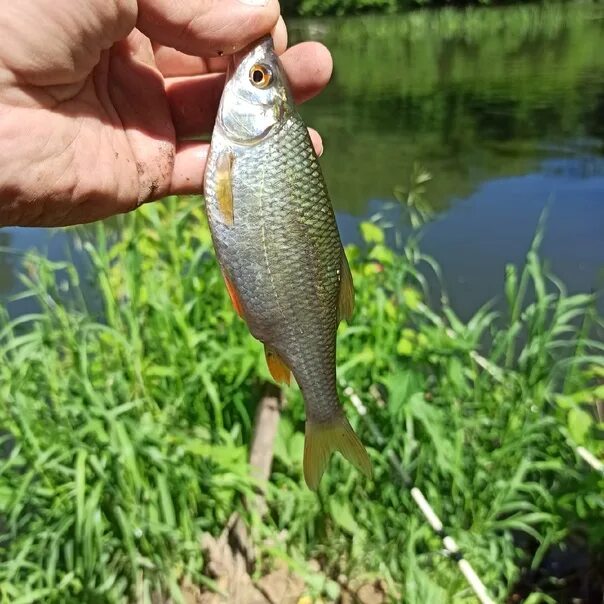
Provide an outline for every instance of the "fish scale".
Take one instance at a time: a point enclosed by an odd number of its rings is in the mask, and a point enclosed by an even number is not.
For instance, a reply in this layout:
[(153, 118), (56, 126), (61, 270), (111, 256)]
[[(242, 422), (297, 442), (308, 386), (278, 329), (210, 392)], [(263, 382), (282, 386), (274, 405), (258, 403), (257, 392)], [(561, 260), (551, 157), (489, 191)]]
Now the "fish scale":
[[(264, 343), (293, 374), (303, 393), (307, 420), (305, 475), (310, 487), (315, 489), (332, 450), (339, 449), (367, 474), (370, 460), (346, 420), (339, 402), (336, 385), (336, 334), (345, 258), (328, 192), (306, 126), (294, 107), (284, 75), (270, 43), (263, 41), (245, 58), (226, 85), (212, 139), (205, 177), (206, 210), (218, 261), (252, 335)], [(276, 76), (273, 112), (276, 117), (268, 132), (257, 140), (243, 138), (237, 129), (254, 128), (249, 116), (255, 111), (262, 123), (272, 120), (263, 96), (256, 106), (249, 106), (253, 85), (247, 73), (258, 58), (267, 61), (266, 69)], [(321, 434), (310, 439), (309, 427), (315, 427)], [(239, 94), (238, 86), (245, 88), (245, 97)], [(324, 442), (329, 431), (333, 442)], [(316, 470), (310, 460), (317, 456)]]
[[(335, 384), (335, 352), (336, 302), (339, 286), (338, 270), (340, 253), (339, 239), (333, 216), (316, 210), (329, 202), (305, 126), (293, 116), (272, 138), (248, 150), (245, 165), (235, 159), (233, 174), (233, 194), (236, 219), (227, 239), (230, 249), (225, 251), (224, 262), (246, 309), (245, 315), (253, 335), (262, 341), (271, 343), (292, 371), (302, 389), (310, 411), (320, 419), (331, 415), (334, 406), (339, 409)], [(240, 254), (241, 245), (232, 245), (232, 241), (257, 229), (264, 233), (264, 245), (259, 247), (246, 241), (247, 254)], [(244, 199), (247, 191), (247, 224), (239, 231), (237, 218), (238, 200)], [(314, 275), (322, 272), (322, 264), (327, 267), (322, 281), (316, 282)], [(260, 258), (250, 266), (249, 259), (259, 254)], [(319, 178), (309, 179), (304, 176), (307, 171)], [(311, 270), (300, 271), (302, 262)]]

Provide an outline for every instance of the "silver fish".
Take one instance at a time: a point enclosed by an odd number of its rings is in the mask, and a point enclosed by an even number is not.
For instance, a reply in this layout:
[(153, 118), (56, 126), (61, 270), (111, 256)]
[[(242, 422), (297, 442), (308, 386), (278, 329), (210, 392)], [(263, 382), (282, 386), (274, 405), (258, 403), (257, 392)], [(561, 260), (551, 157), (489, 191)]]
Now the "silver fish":
[(354, 290), (351, 275), (322, 173), (306, 127), (296, 109), (287, 79), (269, 36), (261, 40), (242, 58), (225, 85), (213, 133), (205, 177), (206, 208), (216, 253), (233, 304), (255, 338), (263, 342), (270, 371), (276, 381), (288, 383), (292, 372), (300, 387), (305, 401), (306, 423), (304, 458), (304, 477), (309, 488), (316, 490), (332, 453), (337, 449), (366, 476), (371, 476), (371, 464), (367, 453), (345, 417), (336, 389), (336, 330), (340, 320), (350, 318), (354, 304)]

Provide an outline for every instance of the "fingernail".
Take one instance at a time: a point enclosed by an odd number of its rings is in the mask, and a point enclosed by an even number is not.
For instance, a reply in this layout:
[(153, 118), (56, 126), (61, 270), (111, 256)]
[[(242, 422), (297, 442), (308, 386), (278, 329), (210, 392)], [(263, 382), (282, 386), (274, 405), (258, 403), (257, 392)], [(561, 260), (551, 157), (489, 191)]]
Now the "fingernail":
[(319, 158), (322, 156), (324, 149), (323, 141), (322, 138), (316, 130), (309, 128), (309, 133), (315, 152)]
[(255, 6), (265, 6), (268, 4), (268, 0), (241, 0), (239, 1), (246, 5)]

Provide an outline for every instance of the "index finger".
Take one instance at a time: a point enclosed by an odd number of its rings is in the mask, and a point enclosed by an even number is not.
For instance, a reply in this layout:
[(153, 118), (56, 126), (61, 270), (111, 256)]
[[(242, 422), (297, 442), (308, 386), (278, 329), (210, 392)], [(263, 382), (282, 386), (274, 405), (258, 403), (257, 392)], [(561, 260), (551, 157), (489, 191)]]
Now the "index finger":
[(146, 35), (155, 42), (171, 47), (188, 55), (207, 57), (233, 54), (264, 35), (272, 31), (278, 22), (280, 11), (278, 0), (203, 0), (139, 0), (139, 9), (137, 27)]
[[(230, 59), (228, 55), (204, 58), (199, 56), (192, 56), (170, 47), (153, 42), (156, 65), (164, 77), (176, 77), (201, 75), (218, 72), (226, 72)], [(272, 32), (274, 46), (277, 54), (281, 54), (287, 49), (287, 30), (283, 20), (280, 16)]]

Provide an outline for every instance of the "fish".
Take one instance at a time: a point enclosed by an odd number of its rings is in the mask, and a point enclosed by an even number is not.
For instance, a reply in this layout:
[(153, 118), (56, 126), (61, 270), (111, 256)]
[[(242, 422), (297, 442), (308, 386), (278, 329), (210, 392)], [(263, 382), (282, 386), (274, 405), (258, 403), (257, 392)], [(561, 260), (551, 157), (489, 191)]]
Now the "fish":
[(373, 471), (368, 454), (346, 417), (337, 392), (336, 371), (336, 333), (340, 320), (351, 318), (354, 307), (354, 285), (323, 175), (305, 123), (296, 108), (289, 83), (270, 36), (266, 36), (248, 48), (230, 70), (222, 95), (211, 139), (204, 179), (206, 212), (217, 259), (233, 306), (254, 337), (263, 343), (269, 371), (277, 383), (289, 384), (293, 375), (303, 395), (306, 416), (303, 467), (305, 482), (312, 491), (317, 489), (333, 452), (338, 451), (368, 478)]

